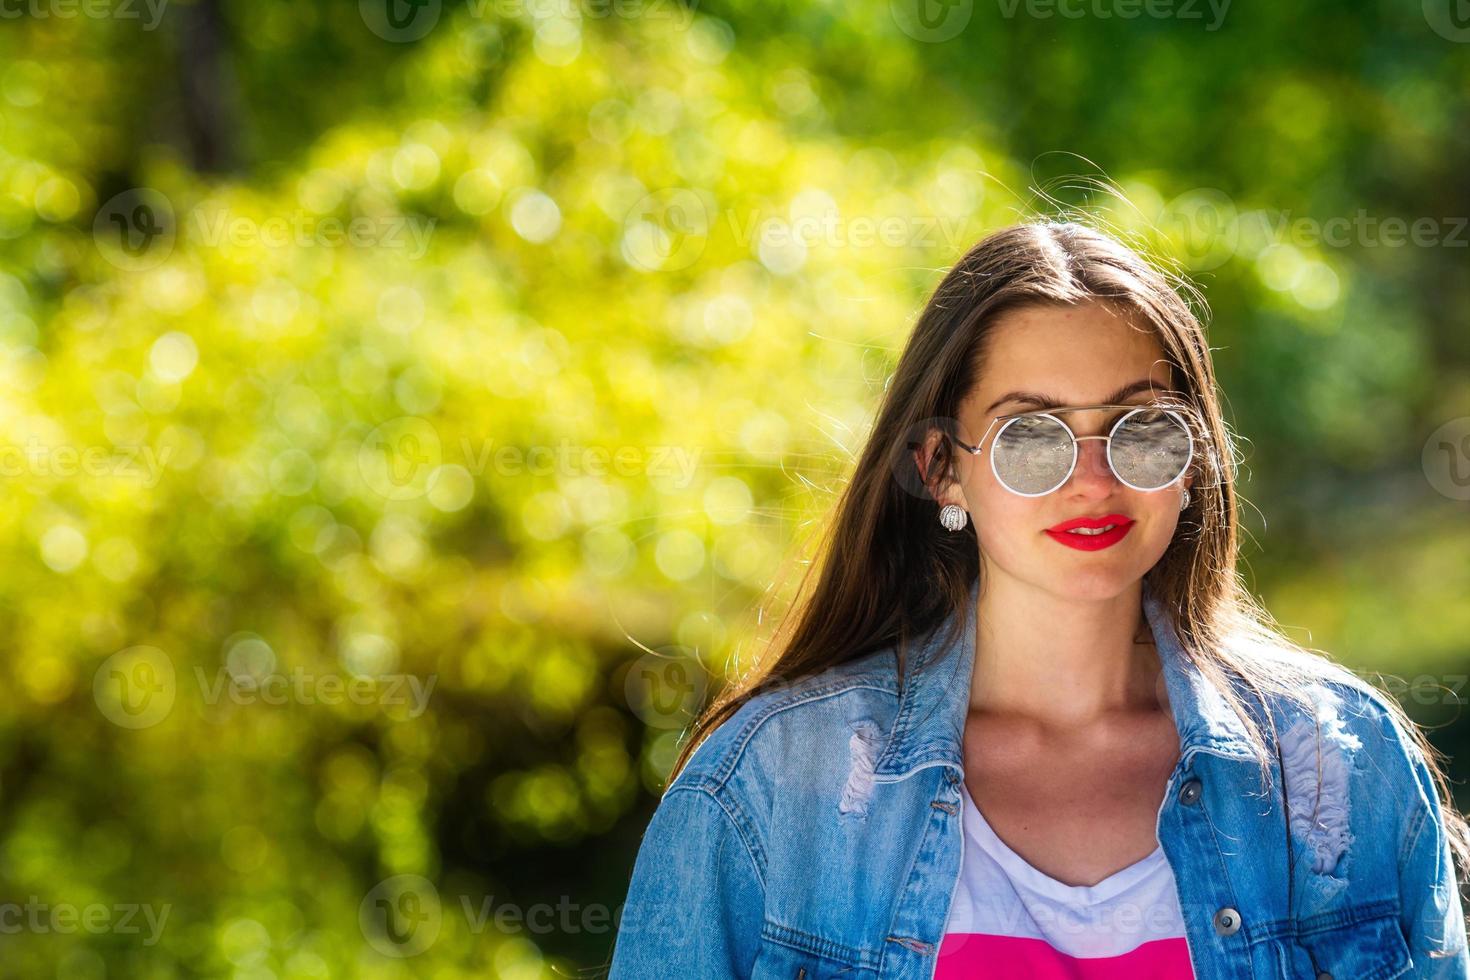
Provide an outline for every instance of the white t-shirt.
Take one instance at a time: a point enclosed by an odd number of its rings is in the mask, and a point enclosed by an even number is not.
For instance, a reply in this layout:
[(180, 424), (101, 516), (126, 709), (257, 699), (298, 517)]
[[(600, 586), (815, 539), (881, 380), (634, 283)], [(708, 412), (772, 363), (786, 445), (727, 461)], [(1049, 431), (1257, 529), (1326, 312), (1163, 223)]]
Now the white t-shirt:
[(962, 867), (938, 956), (935, 980), (1191, 980), (1193, 976), (1174, 876), (1162, 848), (1091, 886), (1070, 886), (1044, 874), (1025, 861), (997, 836), (974, 802), (962, 780), (964, 843)]

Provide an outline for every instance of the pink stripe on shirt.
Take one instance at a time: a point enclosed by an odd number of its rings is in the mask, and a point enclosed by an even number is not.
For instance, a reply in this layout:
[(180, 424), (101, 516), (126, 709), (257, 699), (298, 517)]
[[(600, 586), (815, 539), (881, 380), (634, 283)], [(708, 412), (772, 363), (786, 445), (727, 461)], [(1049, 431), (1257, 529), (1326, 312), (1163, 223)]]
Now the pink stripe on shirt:
[(1169, 980), (1193, 976), (1186, 940), (1181, 937), (1146, 942), (1121, 955), (1091, 958), (1073, 957), (1058, 951), (1042, 939), (951, 932), (944, 936), (938, 955), (936, 980), (1074, 980)]

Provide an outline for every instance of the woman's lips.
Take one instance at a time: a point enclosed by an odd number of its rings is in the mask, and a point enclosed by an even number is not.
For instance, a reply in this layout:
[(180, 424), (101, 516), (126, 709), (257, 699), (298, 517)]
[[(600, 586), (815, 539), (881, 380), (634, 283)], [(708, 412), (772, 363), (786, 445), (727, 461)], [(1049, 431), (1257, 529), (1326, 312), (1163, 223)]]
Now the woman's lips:
[(1088, 551), (1095, 551), (1107, 548), (1122, 540), (1129, 532), (1135, 522), (1126, 520), (1118, 523), (1112, 530), (1097, 534), (1084, 534), (1049, 529), (1044, 532), (1057, 542), (1077, 550)]

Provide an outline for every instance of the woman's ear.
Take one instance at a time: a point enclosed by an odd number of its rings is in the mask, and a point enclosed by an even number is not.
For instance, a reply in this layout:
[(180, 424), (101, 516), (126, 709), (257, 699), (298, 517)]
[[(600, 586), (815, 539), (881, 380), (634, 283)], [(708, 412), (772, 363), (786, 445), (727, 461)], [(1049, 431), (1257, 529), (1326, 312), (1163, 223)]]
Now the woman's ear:
[(937, 430), (930, 430), (922, 446), (913, 451), (916, 469), (929, 496), (940, 507), (951, 504), (955, 504), (968, 511), (969, 507), (965, 500), (961, 486), (946, 473), (940, 473), (934, 464), (944, 447), (945, 435)]
[(930, 429), (925, 435), (923, 443), (914, 452), (915, 465), (922, 483), (931, 498), (942, 504), (958, 502), (947, 498), (953, 495), (952, 481), (944, 480), (944, 474), (938, 473), (932, 465), (943, 449), (944, 434), (935, 429)]

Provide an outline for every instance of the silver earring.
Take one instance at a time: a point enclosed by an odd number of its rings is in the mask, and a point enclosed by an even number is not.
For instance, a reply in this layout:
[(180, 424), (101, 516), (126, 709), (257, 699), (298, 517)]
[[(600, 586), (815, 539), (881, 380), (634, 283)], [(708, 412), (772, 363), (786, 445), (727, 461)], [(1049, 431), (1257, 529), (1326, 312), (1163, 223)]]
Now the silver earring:
[(940, 523), (949, 531), (954, 532), (961, 530), (965, 527), (968, 521), (968, 514), (963, 508), (954, 504), (950, 504), (943, 507), (939, 514)]
[(1190, 500), (1190, 491), (1186, 486), (1183, 490), (1180, 507), (1181, 512), (1188, 507)]

